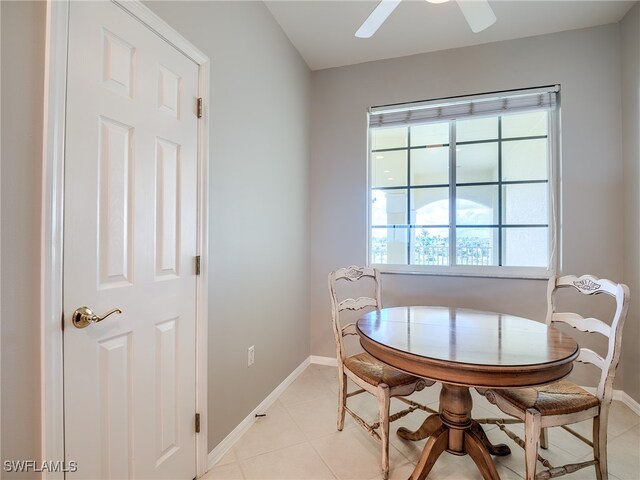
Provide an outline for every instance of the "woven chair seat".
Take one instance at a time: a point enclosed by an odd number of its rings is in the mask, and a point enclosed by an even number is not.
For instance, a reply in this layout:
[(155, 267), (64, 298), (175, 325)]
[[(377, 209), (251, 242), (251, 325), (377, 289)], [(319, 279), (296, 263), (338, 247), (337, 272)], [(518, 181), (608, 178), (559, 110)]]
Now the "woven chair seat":
[(517, 389), (491, 390), (495, 395), (503, 398), (524, 411), (530, 408), (537, 410), (544, 416), (560, 415), (569, 414), (586, 410), (599, 405), (599, 399), (572, 382), (565, 380), (561, 380), (551, 384), (538, 387)]
[(400, 371), (388, 365), (382, 363), (367, 353), (363, 352), (349, 357), (344, 360), (344, 364), (346, 368), (354, 373), (368, 383), (374, 386), (381, 384), (386, 384), (391, 388), (416, 382), (418, 378)]

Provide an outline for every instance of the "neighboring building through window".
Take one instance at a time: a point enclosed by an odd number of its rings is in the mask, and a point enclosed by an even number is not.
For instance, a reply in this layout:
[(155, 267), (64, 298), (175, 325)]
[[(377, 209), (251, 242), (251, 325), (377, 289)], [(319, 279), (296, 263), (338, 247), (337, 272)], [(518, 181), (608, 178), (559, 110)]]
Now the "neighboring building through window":
[(557, 146), (557, 86), (369, 109), (370, 158), (369, 163), (369, 261), (384, 271), (401, 271), (452, 274), (541, 277), (553, 272), (556, 250), (555, 202), (555, 161)]

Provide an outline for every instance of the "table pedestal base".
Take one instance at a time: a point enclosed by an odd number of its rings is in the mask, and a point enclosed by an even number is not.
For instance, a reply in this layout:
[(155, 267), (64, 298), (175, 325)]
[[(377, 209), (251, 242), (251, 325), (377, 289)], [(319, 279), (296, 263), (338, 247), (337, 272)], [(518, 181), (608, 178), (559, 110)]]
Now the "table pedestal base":
[(401, 427), (397, 433), (401, 438), (414, 441), (429, 437), (410, 480), (424, 480), (441, 454), (446, 451), (455, 455), (470, 455), (483, 476), (484, 480), (500, 480), (491, 455), (497, 455), (502, 456), (510, 454), (510, 448), (504, 444), (496, 445), (491, 444), (481, 426), (471, 419), (472, 399), (468, 387), (445, 384), (443, 382), (440, 397), (440, 413), (428, 417), (417, 431), (413, 432)]

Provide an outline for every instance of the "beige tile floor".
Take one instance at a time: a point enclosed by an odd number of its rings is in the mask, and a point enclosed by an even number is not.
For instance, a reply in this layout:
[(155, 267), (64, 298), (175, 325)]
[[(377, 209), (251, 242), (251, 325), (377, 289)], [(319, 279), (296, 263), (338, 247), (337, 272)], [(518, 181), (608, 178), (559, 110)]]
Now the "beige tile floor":
[[(237, 442), (203, 479), (318, 479), (371, 480), (380, 478), (380, 448), (378, 443), (352, 421), (348, 416), (343, 432), (336, 431), (337, 387), (337, 368), (312, 364), (289, 386), (266, 412), (267, 416), (259, 419)], [(621, 402), (613, 402), (609, 424), (609, 468), (611, 480), (640, 480), (640, 418)], [(390, 479), (408, 479), (425, 442), (406, 442), (395, 435), (398, 426), (416, 429), (425, 417), (425, 412), (417, 411), (392, 424), (390, 452), (391, 464)], [(554, 466), (587, 459), (592, 449), (562, 429), (554, 429), (549, 432), (550, 448), (543, 454)], [(468, 456), (459, 457), (444, 453), (431, 471), (429, 480), (455, 480), (482, 479), (481, 475)], [(495, 457), (498, 472), (503, 480), (520, 480), (524, 474), (523, 451), (495, 427), (486, 429), (489, 437), (494, 443), (506, 443), (511, 446), (512, 454), (507, 457)], [(376, 400), (366, 393), (349, 400), (354, 409), (370, 419), (378, 418)], [(474, 392), (474, 407), (473, 414), (474, 418), (498, 416), (495, 408)], [(417, 401), (437, 405), (439, 389), (435, 386), (413, 395)], [(562, 478), (569, 480), (595, 479), (594, 469), (590, 467)], [(576, 429), (590, 438), (591, 423), (576, 425)], [(402, 409), (402, 403), (392, 400), (392, 411)], [(512, 429), (522, 436), (522, 428), (516, 424)]]

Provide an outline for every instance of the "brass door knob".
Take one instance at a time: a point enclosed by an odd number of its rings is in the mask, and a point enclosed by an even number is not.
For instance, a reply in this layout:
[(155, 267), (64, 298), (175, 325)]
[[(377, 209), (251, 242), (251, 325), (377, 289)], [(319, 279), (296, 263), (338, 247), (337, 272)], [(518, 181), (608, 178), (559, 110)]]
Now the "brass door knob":
[(83, 306), (75, 310), (72, 316), (72, 320), (73, 324), (76, 328), (84, 328), (91, 324), (98, 323), (102, 321), (109, 316), (115, 313), (120, 314), (123, 312), (118, 308), (114, 308), (102, 316), (95, 315), (92, 310), (85, 306)]

